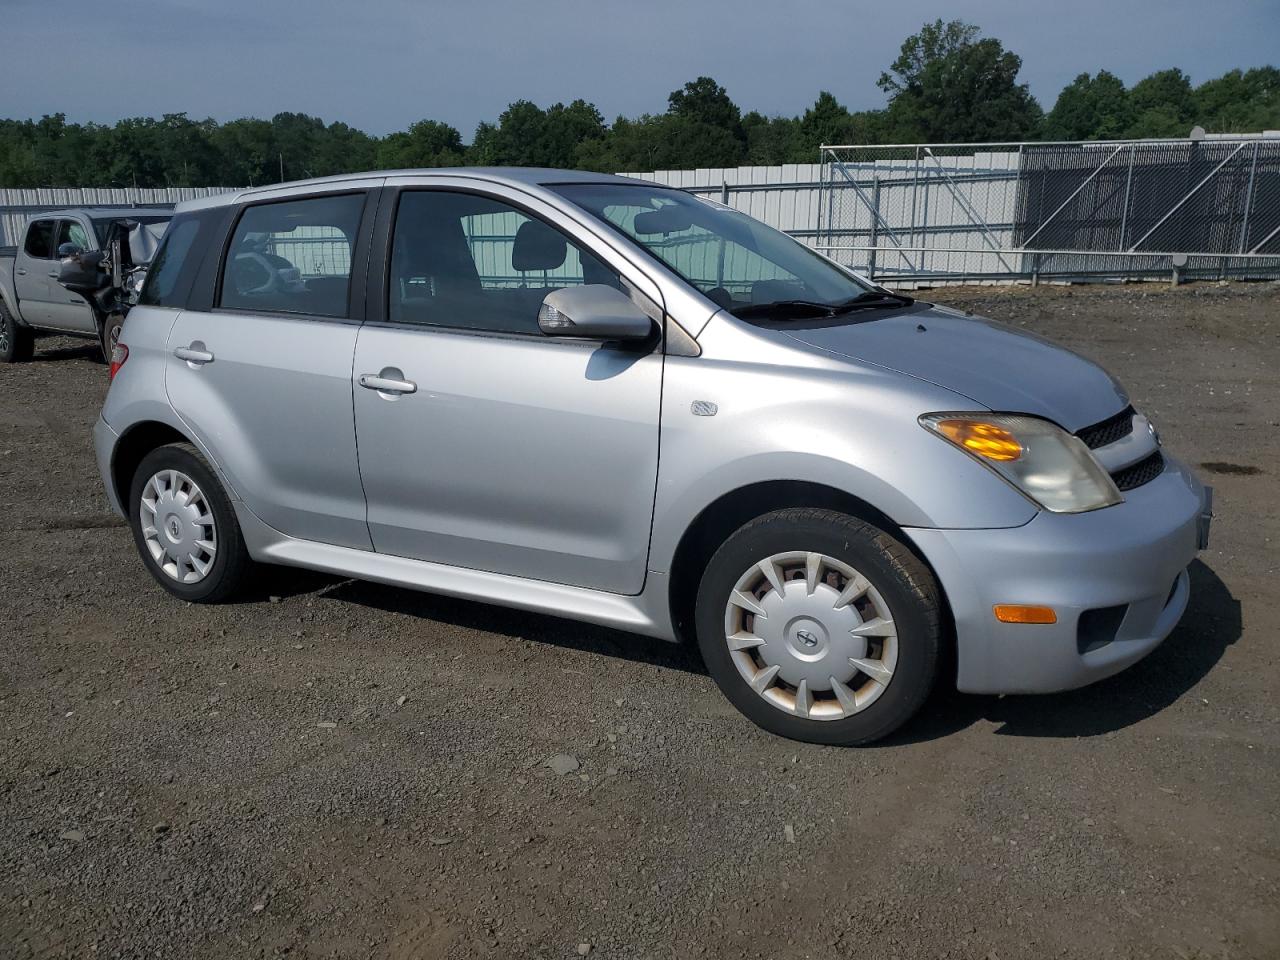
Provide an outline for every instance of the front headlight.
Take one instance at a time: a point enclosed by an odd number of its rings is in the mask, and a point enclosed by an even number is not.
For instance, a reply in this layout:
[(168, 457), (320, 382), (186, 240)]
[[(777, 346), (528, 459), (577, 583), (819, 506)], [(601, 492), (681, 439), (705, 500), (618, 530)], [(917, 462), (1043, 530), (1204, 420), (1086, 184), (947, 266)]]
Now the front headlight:
[(968, 413), (935, 413), (919, 417), (920, 424), (987, 466), (1033, 501), (1052, 512), (1065, 513), (1083, 512), (1120, 503), (1124, 500), (1108, 473), (1099, 465), (1083, 442), (1051, 422), (1037, 417), (1023, 415)]

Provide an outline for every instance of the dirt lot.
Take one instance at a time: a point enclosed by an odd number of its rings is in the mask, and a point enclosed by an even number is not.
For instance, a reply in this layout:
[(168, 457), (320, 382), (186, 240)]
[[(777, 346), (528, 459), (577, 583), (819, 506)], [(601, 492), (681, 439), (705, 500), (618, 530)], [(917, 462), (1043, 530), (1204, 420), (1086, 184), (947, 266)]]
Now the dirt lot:
[[(578, 957), (1270, 957), (1280, 956), (1280, 654), (1280, 286), (944, 290), (933, 298), (1035, 329), (1107, 364), (1158, 423), (1169, 448), (1198, 465), (1219, 493), (1213, 544), (1193, 569), (1193, 600), (1181, 627), (1154, 655), (1123, 675), (1080, 692), (1039, 698), (979, 698), (939, 692), (921, 717), (889, 744), (855, 751), (797, 745), (763, 734), (731, 710), (691, 654), (667, 645), (545, 617), (300, 573), (271, 573), (247, 602), (210, 609), (179, 604), (153, 585), (101, 493), (88, 436), (107, 384), (88, 344), (42, 340), (36, 361), (0, 372), (0, 957)], [(545, 762), (558, 753), (576, 757), (578, 769), (558, 775)]]

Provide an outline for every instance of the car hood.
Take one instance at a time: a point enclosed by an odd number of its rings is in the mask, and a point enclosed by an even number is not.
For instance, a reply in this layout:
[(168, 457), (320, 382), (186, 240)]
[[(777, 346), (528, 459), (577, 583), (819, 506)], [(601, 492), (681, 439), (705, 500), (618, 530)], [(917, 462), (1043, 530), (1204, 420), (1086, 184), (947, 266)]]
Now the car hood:
[(882, 367), (938, 385), (996, 411), (1026, 413), (1044, 417), (1073, 432), (1114, 415), (1129, 403), (1124, 391), (1099, 365), (1040, 337), (943, 307), (920, 304), (891, 314), (853, 314), (844, 322), (802, 322), (785, 327), (785, 335), (810, 346)]

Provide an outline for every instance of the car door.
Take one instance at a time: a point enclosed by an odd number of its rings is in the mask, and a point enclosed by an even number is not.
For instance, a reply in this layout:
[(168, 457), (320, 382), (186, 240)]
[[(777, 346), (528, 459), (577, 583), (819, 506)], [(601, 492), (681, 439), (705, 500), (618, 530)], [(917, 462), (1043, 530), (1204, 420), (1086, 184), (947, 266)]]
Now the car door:
[[(60, 261), (54, 260), (47, 293), (46, 313), (48, 326), (61, 330), (91, 334), (97, 332), (97, 323), (90, 305), (84, 298), (62, 286), (56, 278)], [(55, 255), (64, 243), (72, 243), (85, 252), (96, 248), (83, 224), (74, 219), (63, 219), (58, 221), (54, 246)]]
[(491, 190), (409, 189), (383, 200), (384, 214), (394, 213), (394, 230), (386, 231), (382, 272), (371, 285), (370, 319), (359, 333), (354, 370), (356, 431), (371, 536), (377, 552), (630, 595), (643, 589), (657, 473), (662, 354), (658, 339), (639, 347), (544, 336), (536, 322), (545, 293), (571, 284), (608, 283), (627, 290), (660, 321), (659, 292), (641, 275), (620, 276), (617, 254), (575, 241), (550, 205), (496, 187)]
[(31, 222), (28, 226), (24, 241), (15, 258), (15, 291), (19, 301), (19, 310), (23, 319), (29, 324), (35, 326), (47, 326), (49, 322), (49, 288), (58, 272), (54, 243), (57, 227), (57, 219), (42, 219)]
[(363, 305), (363, 288), (351, 278), (362, 278), (377, 191), (377, 180), (329, 194), (286, 192), (258, 198), (238, 211), (225, 242), (208, 309), (187, 309), (177, 316), (169, 333), (165, 384), (174, 409), (213, 454), (237, 497), (263, 522), (291, 537), (371, 550), (357, 463), (352, 407), (351, 368)]

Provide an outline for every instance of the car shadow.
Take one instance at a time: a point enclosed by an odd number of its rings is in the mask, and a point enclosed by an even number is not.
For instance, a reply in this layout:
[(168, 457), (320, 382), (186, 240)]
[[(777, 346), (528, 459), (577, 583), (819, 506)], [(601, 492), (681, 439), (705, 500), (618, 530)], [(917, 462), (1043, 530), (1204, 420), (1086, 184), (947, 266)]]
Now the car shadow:
[[(897, 733), (872, 747), (890, 748), (947, 737), (983, 720), (1001, 725), (993, 732), (1003, 736), (1075, 738), (1109, 734), (1153, 716), (1182, 697), (1211, 670), (1242, 633), (1241, 605), (1214, 571), (1198, 560), (1190, 566), (1191, 594), (1188, 609), (1176, 630), (1153, 654), (1116, 676), (1084, 688), (1056, 694), (999, 697), (959, 694), (951, 684), (941, 683), (918, 716)], [(703, 675), (708, 673), (694, 644), (675, 644), (590, 624), (488, 604), (305, 571), (280, 568), (271, 570), (245, 600), (289, 597), (308, 594), (469, 629)], [(707, 696), (720, 696), (708, 679)]]
[(72, 346), (60, 346), (42, 349), (37, 340), (37, 347), (30, 361), (34, 363), (55, 362), (73, 359), (82, 359), (96, 361), (101, 359), (101, 348), (95, 341), (85, 341)]
[(1187, 693), (1216, 665), (1226, 651), (1242, 634), (1241, 605), (1215, 572), (1198, 559), (1190, 565), (1191, 592), (1187, 611), (1171, 635), (1150, 655), (1116, 676), (1077, 690), (1043, 695), (980, 696), (960, 694), (952, 687), (941, 686), (914, 721), (877, 746), (886, 747), (946, 737), (982, 720), (1001, 725), (993, 732), (1005, 736), (1073, 738), (1104, 735), (1132, 725), (1157, 714)]

